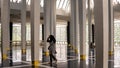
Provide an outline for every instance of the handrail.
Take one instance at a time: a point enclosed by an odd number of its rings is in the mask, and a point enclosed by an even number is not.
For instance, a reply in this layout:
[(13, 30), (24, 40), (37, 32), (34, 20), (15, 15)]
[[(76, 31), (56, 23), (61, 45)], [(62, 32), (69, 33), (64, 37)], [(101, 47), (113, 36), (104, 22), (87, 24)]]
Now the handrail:
[[(9, 42), (13, 45), (11, 46), (20, 46), (22, 44), (21, 41), (11, 41)], [(57, 45), (61, 44), (66, 45), (67, 45), (67, 41), (57, 41), (56, 44)], [(49, 43), (46, 41), (40, 40), (39, 42), (40, 46), (42, 46), (46, 43)], [(30, 46), (31, 45), (31, 41), (29, 40), (27, 40), (26, 43), (27, 46)], [(1, 45), (1, 40), (0, 42), (0, 47)]]

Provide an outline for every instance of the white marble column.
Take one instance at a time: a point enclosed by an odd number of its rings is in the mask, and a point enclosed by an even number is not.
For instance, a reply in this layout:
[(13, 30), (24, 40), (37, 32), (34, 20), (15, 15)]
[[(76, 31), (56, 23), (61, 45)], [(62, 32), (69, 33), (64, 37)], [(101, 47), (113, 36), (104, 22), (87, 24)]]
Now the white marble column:
[(86, 68), (86, 0), (78, 0), (79, 8), (79, 20), (80, 34), (80, 68)]
[(54, 35), (55, 37), (56, 35), (56, 0), (50, 0), (50, 34)]
[(94, 6), (94, 11), (95, 15), (94, 13), (95, 23), (95, 38), (96, 52), (96, 68), (108, 68), (108, 46), (109, 40), (108, 39), (109, 33), (108, 35), (109, 30), (108, 27), (109, 29), (108, 25), (109, 27), (108, 18), (108, 0), (94, 0), (94, 4), (95, 8)]
[(71, 30), (70, 28), (71, 32), (70, 30), (71, 40), (71, 44), (74, 48), (75, 54), (78, 55), (78, 37), (79, 31), (78, 33), (79, 26), (78, 28), (79, 22), (79, 18), (78, 5), (78, 0), (71, 0), (71, 20), (70, 24)]
[(49, 35), (51, 34), (55, 36), (56, 36), (56, 0), (44, 0), (44, 38), (45, 44), (43, 52), (44, 52), (43, 55), (43, 62), (45, 62), (49, 61), (49, 55), (48, 48), (49, 44), (50, 43), (46, 42)]
[(22, 0), (21, 5), (21, 37), (22, 51), (22, 61), (26, 61), (26, 0)]
[[(70, 59), (74, 59), (72, 58), (74, 57), (75, 60), (71, 61), (68, 61), (68, 67), (69, 68), (77, 68), (78, 66), (78, 32), (79, 34), (78, 29), (78, 24), (79, 26), (78, 21), (79, 21), (78, 18), (79, 17), (78, 10), (78, 0), (70, 0), (71, 8), (71, 12), (70, 16), (71, 14), (71, 19), (69, 27), (70, 27), (70, 42), (68, 48), (67, 47), (68, 53), (68, 60)], [(69, 56), (73, 56), (73, 57), (71, 57)], [(69, 24), (69, 23), (68, 22), (68, 24)], [(68, 37), (69, 37), (69, 36), (68, 35)]]
[(4, 67), (9, 66), (10, 59), (8, 58), (10, 58), (9, 54), (10, 50), (9, 45), (10, 47), (10, 36), (9, 32), (10, 28), (9, 30), (10, 16), (10, 0), (1, 0), (1, 37), (2, 37), (1, 41), (2, 47), (1, 46), (2, 54), (2, 66)]
[(113, 11), (113, 0), (109, 0), (109, 53), (108, 51), (109, 55), (109, 61), (108, 68), (114, 68), (114, 24)]
[[(89, 42), (88, 40), (89, 50), (89, 56), (88, 54), (89, 58), (89, 61), (88, 59), (89, 63), (89, 68), (93, 68), (94, 66), (94, 58), (93, 57), (95, 52), (93, 46), (94, 43), (93, 40), (94, 42), (93, 38), (95, 38), (91, 36), (93, 36), (92, 33), (93, 33), (92, 30), (92, 18), (93, 20), (92, 15), (92, 8), (89, 6), (91, 6), (90, 2), (91, 4), (91, 0), (88, 0), (87, 5), (88, 3), (88, 10), (87, 8), (88, 12), (87, 14), (88, 16), (88, 38)], [(92, 57), (91, 58), (91, 56), (92, 56)]]
[(39, 66), (39, 46), (40, 48), (39, 39), (39, 33), (40, 29), (39, 31), (40, 25), (40, 0), (31, 0), (31, 11), (30, 9), (31, 13), (31, 54), (32, 66), (35, 66), (33, 67)]
[(48, 37), (50, 34), (50, 0), (44, 0), (44, 41), (45, 43), (43, 51), (43, 62), (45, 62), (49, 61), (49, 54), (48, 47), (49, 43), (46, 42)]

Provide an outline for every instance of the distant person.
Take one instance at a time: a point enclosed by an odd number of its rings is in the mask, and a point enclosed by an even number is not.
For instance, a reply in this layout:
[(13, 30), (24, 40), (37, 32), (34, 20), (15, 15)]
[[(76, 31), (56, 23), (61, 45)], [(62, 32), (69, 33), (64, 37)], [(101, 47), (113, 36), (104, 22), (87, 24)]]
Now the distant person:
[(56, 40), (54, 36), (53, 35), (49, 35), (48, 39), (47, 37), (47, 42), (51, 43), (50, 44), (48, 48), (49, 52), (50, 60), (50, 66), (52, 66), (52, 59), (54, 59), (56, 63), (57, 61), (57, 60), (55, 56), (56, 52), (57, 54), (55, 47)]

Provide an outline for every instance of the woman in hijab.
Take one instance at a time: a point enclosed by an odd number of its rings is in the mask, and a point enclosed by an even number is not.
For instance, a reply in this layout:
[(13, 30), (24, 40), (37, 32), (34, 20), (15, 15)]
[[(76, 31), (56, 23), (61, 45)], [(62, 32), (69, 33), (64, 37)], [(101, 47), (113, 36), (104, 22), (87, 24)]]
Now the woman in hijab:
[(56, 40), (54, 36), (53, 35), (49, 35), (48, 39), (47, 37), (47, 42), (51, 43), (50, 44), (48, 48), (49, 52), (50, 60), (50, 66), (52, 66), (52, 59), (56, 60), (54, 61), (57, 62), (57, 60), (55, 56), (56, 52), (55, 46)]

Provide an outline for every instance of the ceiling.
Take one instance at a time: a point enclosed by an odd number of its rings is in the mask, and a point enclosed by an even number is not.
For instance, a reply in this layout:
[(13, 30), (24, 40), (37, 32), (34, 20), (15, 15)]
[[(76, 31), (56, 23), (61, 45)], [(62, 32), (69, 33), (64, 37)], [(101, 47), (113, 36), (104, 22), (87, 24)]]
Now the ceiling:
[[(68, 20), (69, 20), (70, 16), (66, 15), (68, 16), (65, 15), (64, 14), (68, 13), (69, 15), (70, 11), (70, 0), (56, 0), (56, 9), (59, 10), (63, 11), (63, 13), (62, 12), (58, 12), (58, 13), (62, 13), (60, 14), (57, 14), (57, 19), (65, 20), (63, 19)], [(120, 19), (120, 0), (113, 0), (114, 10), (114, 18), (119, 19)], [(11, 13), (11, 18), (13, 18), (13, 20), (21, 21), (19, 20), (20, 18), (20, 10), (16, 9), (14, 10), (12, 10), (10, 11), (14, 13), (12, 15)], [(20, 4), (22, 0), (10, 0), (11, 3)], [(92, 10), (94, 7), (94, 0), (90, 0), (90, 6)], [(44, 0), (40, 0), (40, 5), (43, 9), (44, 5)], [(30, 6), (30, 1), (32, 0), (26, 0), (27, 7), (28, 6)], [(45, 12), (42, 12), (41, 15), (41, 19), (43, 19), (43, 13)], [(30, 13), (28, 12), (27, 11), (27, 16), (30, 17)], [(86, 9), (88, 6), (86, 1), (86, 3)], [(18, 6), (20, 6), (19, 4)], [(62, 16), (61, 14), (62, 14), (63, 14)], [(88, 1), (89, 0), (87, 0), (87, 1)], [(66, 13), (64, 13), (64, 12), (65, 12)], [(16, 13), (16, 14), (15, 15), (15, 13)], [(94, 15), (94, 14), (93, 13), (93, 15)], [(16, 18), (17, 18), (17, 19), (16, 20)]]

